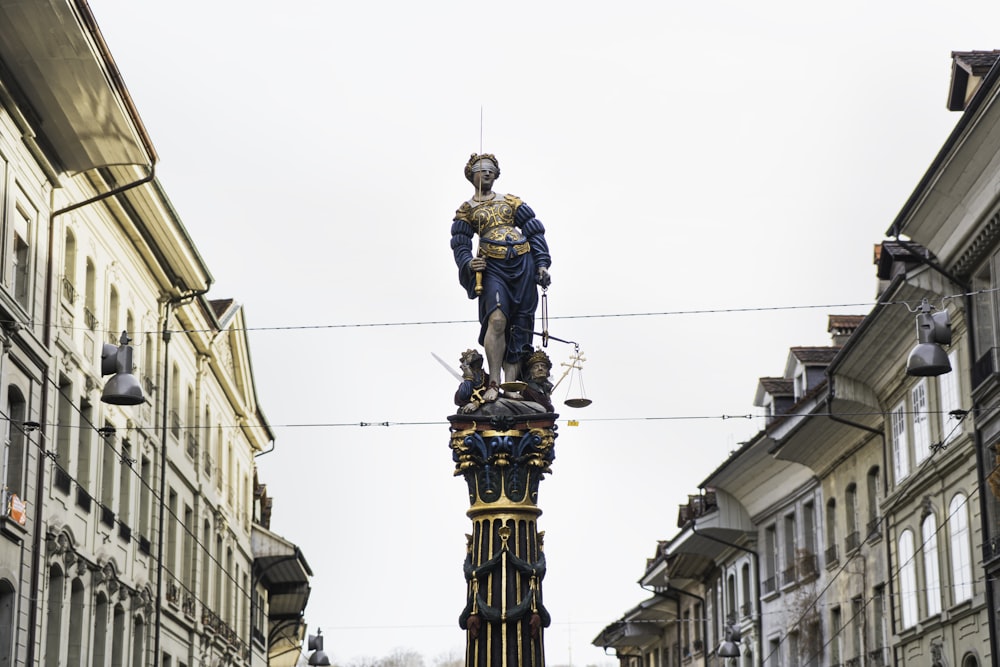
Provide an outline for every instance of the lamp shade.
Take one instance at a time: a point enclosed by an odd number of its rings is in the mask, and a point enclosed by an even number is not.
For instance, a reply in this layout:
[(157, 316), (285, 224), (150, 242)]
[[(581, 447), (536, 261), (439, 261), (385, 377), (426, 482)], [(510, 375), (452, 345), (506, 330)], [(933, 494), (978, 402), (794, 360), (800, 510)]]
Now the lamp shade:
[(941, 375), (952, 371), (948, 355), (942, 347), (934, 343), (919, 343), (913, 349), (908, 358), (906, 369), (906, 375), (924, 377)]
[(739, 644), (725, 639), (720, 645), (717, 651), (717, 656), (725, 658), (736, 657), (740, 656)]
[(143, 403), (145, 399), (138, 379), (132, 373), (116, 373), (105, 385), (101, 398), (102, 402), (115, 405), (138, 405)]

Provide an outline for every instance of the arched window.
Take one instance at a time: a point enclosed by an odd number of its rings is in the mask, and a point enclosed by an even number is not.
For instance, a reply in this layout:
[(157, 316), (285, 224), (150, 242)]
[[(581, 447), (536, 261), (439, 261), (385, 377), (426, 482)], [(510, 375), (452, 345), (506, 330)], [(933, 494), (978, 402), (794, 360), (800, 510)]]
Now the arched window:
[(79, 577), (72, 579), (71, 586), (68, 643), (67, 666), (72, 667), (79, 667), (85, 663), (83, 659), (83, 631), (84, 621), (88, 616), (83, 581)]
[(76, 300), (76, 287), (77, 255), (76, 240), (74, 235), (71, 230), (67, 228), (65, 233), (64, 250), (64, 262), (61, 293), (64, 300), (71, 306)]
[(971, 598), (973, 593), (972, 566), (967, 503), (964, 494), (956, 494), (950, 503), (948, 520), (950, 537), (951, 564), (953, 599), (954, 604)]
[(116, 604), (113, 611), (112, 640), (111, 667), (125, 667), (124, 658), (125, 647), (124, 643), (126, 635), (125, 624), (125, 612), (122, 604)]
[(133, 635), (133, 652), (130, 667), (140, 667), (145, 664), (145, 640), (146, 626), (143, 617), (139, 615), (134, 616)]
[(750, 572), (750, 564), (744, 563), (741, 570), (742, 599), (741, 616), (745, 618), (751, 616), (753, 609), (753, 602), (754, 598), (751, 592), (751, 588), (752, 580)]
[(107, 325), (109, 340), (114, 341), (115, 343), (119, 342), (121, 333), (120, 308), (120, 300), (117, 288), (111, 284), (109, 291), (109, 305), (107, 315)]
[(914, 539), (912, 531), (907, 529), (902, 532), (899, 538), (897, 555), (899, 564), (898, 568), (900, 581), (900, 617), (902, 629), (912, 627), (917, 621), (917, 596), (916, 573), (914, 558)]
[(59, 667), (61, 663), (60, 656), (62, 633), (61, 623), (63, 612), (63, 572), (58, 566), (52, 565), (49, 571), (49, 588), (47, 600), (46, 625), (45, 662), (46, 667)]
[(941, 598), (936, 519), (933, 514), (928, 514), (924, 519), (921, 526), (924, 575), (924, 588), (926, 599), (926, 615), (931, 616), (941, 613)]
[(98, 322), (96, 314), (96, 269), (93, 260), (88, 257), (86, 261), (85, 293), (84, 304), (84, 317), (87, 328), (93, 331), (97, 328)]
[(0, 580), (0, 667), (8, 667), (14, 664), (12, 654), (14, 643), (14, 630), (16, 595), (15, 590), (9, 580)]
[(94, 627), (92, 656), (93, 654), (92, 665), (106, 665), (107, 644), (108, 612), (108, 599), (104, 592), (99, 592), (96, 598), (95, 609), (93, 621)]

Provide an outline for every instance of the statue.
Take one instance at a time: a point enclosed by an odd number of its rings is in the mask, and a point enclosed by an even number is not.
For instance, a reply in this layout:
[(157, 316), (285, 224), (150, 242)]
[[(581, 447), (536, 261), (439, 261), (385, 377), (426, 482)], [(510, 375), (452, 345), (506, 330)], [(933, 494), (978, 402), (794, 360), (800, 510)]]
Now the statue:
[(468, 349), (460, 356), (460, 364), (462, 379), (455, 396), (455, 404), (459, 406), (459, 413), (468, 414), (477, 410), (483, 403), (483, 393), (486, 387), (486, 377), (483, 367), (483, 357), (477, 350)]
[[(547, 288), (551, 281), (548, 269), (551, 263), (543, 226), (529, 206), (516, 196), (493, 191), (493, 186), (500, 174), (497, 158), (491, 154), (473, 154), (465, 166), (465, 177), (475, 186), (472, 198), (462, 203), (453, 219), (451, 245), (459, 273), (459, 282), (466, 290), (469, 298), (479, 298), (480, 342), (484, 347), (488, 369), (487, 386), (482, 398), (485, 404), (498, 400), (501, 382), (518, 382), (520, 368), (526, 357), (531, 354), (535, 312), (538, 302), (537, 286)], [(473, 235), (479, 236), (479, 246), (475, 256), (472, 251)], [(505, 396), (514, 399), (522, 398), (516, 391), (506, 391)]]
[(549, 357), (543, 350), (539, 349), (525, 359), (523, 376), (527, 385), (524, 391), (524, 398), (542, 405), (549, 412), (555, 411), (550, 397), (554, 387), (550, 379), (552, 363)]

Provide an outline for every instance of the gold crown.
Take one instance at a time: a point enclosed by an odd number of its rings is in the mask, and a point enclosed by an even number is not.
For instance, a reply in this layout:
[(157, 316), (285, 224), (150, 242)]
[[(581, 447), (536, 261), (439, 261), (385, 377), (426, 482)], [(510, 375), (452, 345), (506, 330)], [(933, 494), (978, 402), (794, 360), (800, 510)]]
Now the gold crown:
[(527, 358), (527, 366), (530, 366), (540, 362), (545, 364), (550, 371), (552, 368), (552, 363), (548, 355), (542, 350), (538, 349)]

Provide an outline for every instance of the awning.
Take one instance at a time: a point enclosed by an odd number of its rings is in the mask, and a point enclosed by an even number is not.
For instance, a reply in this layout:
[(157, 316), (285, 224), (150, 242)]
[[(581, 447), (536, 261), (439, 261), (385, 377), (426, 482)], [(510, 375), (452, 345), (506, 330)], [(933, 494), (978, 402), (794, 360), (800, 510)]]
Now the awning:
[(254, 579), (267, 589), (269, 604), (269, 620), (274, 621), (300, 617), (306, 607), (310, 591), (309, 581), (312, 571), (298, 547), (274, 533), (255, 524), (252, 528), (252, 548), (254, 559)]
[(29, 106), (29, 122), (40, 135), (41, 144), (49, 147), (62, 167), (72, 174), (110, 165), (152, 165), (155, 161), (155, 152), (116, 67), (85, 0), (0, 0), (0, 23), (3, 27), (3, 38), (0, 42), (0, 59), (5, 79), (13, 79), (14, 88), (11, 93), (24, 99), (18, 101)]

